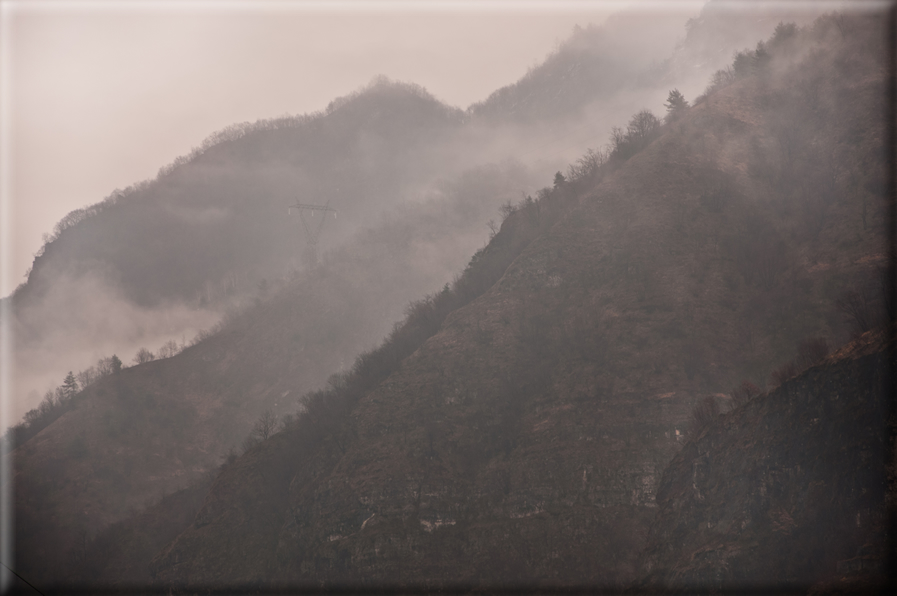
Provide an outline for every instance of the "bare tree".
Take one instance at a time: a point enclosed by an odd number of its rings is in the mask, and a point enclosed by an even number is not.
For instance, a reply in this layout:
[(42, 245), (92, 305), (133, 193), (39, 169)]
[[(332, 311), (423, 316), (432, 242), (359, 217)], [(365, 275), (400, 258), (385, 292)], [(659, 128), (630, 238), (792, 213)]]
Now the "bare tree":
[(113, 362), (111, 357), (107, 357), (99, 359), (96, 366), (96, 370), (99, 377), (103, 377), (111, 374), (114, 372), (113, 367)]
[(155, 355), (145, 347), (141, 347), (138, 351), (133, 360), (135, 364), (143, 364), (151, 361), (155, 359)]
[(588, 149), (585, 155), (579, 158), (576, 163), (569, 166), (567, 178), (572, 181), (587, 177), (599, 169), (600, 166), (607, 162), (607, 152), (600, 150), (596, 151), (592, 149)]
[(244, 454), (258, 444), (266, 440), (277, 431), (278, 423), (278, 416), (268, 409), (256, 422), (248, 436), (244, 440), (242, 444), (242, 451)]
[(627, 126), (627, 136), (629, 140), (639, 142), (647, 141), (659, 128), (661, 123), (655, 115), (649, 110), (642, 110), (634, 115)]
[(77, 373), (76, 378), (81, 388), (85, 388), (92, 384), (100, 376), (95, 366), (92, 366)]
[(276, 431), (278, 420), (278, 416), (269, 410), (266, 410), (262, 416), (256, 422), (252, 432), (262, 441), (267, 440)]
[(178, 343), (174, 340), (169, 340), (159, 348), (158, 353), (158, 357), (161, 359), (172, 357), (179, 353), (180, 349)]

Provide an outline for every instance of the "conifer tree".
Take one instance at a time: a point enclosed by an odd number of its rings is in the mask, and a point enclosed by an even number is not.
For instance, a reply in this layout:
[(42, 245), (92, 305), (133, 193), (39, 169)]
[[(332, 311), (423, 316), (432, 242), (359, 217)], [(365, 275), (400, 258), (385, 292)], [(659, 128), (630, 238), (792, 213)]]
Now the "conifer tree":
[(678, 89), (674, 89), (669, 92), (668, 98), (664, 105), (666, 106), (668, 112), (665, 119), (667, 123), (677, 120), (682, 115), (683, 111), (690, 106)]
[(62, 388), (63, 390), (63, 395), (66, 400), (72, 399), (79, 389), (77, 381), (72, 371), (69, 371), (64, 380)]

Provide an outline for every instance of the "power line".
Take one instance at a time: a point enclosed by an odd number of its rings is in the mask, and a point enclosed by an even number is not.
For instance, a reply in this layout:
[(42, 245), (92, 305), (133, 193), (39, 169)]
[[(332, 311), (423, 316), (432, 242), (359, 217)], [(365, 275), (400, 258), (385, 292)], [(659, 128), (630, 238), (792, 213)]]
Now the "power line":
[[(298, 212), (306, 233), (306, 246), (305, 259), (308, 264), (315, 265), (318, 261), (318, 240), (326, 218), (326, 214), (333, 212), (335, 219), (338, 211), (333, 208), (329, 207), (329, 201), (324, 205), (304, 204), (297, 201), (295, 204), (288, 207), (288, 215), (295, 208)], [(321, 213), (320, 221), (317, 226), (310, 226), (305, 214), (309, 214), (312, 219), (317, 211)]]

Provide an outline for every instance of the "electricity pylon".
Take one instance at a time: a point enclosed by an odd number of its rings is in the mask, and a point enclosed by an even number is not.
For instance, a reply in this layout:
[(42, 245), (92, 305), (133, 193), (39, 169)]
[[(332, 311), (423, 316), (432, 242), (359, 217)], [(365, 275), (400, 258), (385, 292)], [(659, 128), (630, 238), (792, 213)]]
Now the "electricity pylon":
[[(304, 256), (304, 261), (310, 265), (316, 265), (318, 262), (318, 241), (327, 213), (331, 211), (336, 219), (337, 211), (333, 208), (329, 207), (329, 202), (324, 205), (317, 205), (297, 203), (288, 207), (288, 215), (293, 209), (297, 210), (306, 232), (306, 248)], [(315, 226), (310, 224), (305, 214), (310, 213), (313, 219), (316, 212), (321, 212), (320, 222)]]

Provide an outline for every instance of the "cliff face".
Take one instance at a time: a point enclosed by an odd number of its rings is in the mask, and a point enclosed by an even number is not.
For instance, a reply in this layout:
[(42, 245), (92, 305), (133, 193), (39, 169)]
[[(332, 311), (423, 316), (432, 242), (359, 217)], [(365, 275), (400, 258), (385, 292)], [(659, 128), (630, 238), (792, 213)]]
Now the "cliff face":
[(893, 465), (894, 420), (884, 424), (890, 414), (895, 358), (892, 333), (870, 332), (852, 345), (776, 389), (728, 413), (678, 453), (664, 473), (657, 492), (658, 513), (650, 533), (642, 565), (646, 582), (672, 588), (758, 588), (806, 586), (817, 582), (858, 575), (865, 581), (882, 582), (887, 579), (889, 510), (886, 501), (889, 488), (886, 473)]

